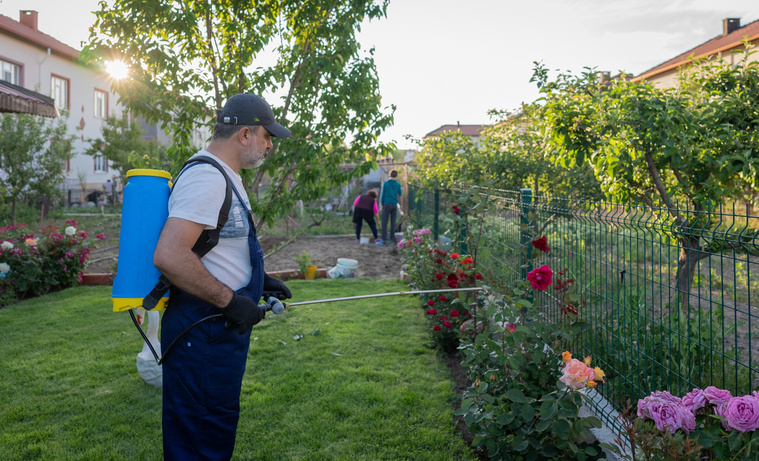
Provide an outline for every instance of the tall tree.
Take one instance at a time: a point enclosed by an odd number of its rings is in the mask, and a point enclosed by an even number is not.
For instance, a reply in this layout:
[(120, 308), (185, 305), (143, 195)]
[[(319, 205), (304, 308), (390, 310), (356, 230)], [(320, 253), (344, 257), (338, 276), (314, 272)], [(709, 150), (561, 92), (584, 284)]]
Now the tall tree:
[(155, 141), (143, 139), (143, 131), (137, 123), (131, 122), (126, 118), (108, 117), (101, 127), (101, 138), (87, 139), (91, 146), (85, 151), (85, 155), (103, 154), (119, 172), (123, 182), (126, 178), (126, 174), (128, 170), (147, 164), (159, 167), (168, 162), (166, 155), (166, 148)]
[(550, 82), (545, 66), (537, 65), (534, 77), (543, 94), (550, 141), (560, 162), (572, 167), (590, 163), (605, 192), (618, 199), (638, 198), (651, 205), (657, 197), (674, 224), (674, 236), (682, 247), (678, 263), (677, 283), (684, 309), (688, 306), (690, 289), (698, 260), (710, 255), (709, 245), (700, 246), (706, 236), (703, 213), (691, 213), (676, 204), (677, 199), (687, 201), (691, 210), (705, 211), (715, 204), (721, 204), (726, 196), (735, 195), (736, 188), (756, 183), (759, 161), (759, 119), (755, 116), (759, 103), (759, 62), (750, 62), (748, 49), (740, 66), (734, 66), (721, 62), (698, 62), (680, 74), (679, 87), (660, 89), (647, 82), (634, 82), (626, 77), (604, 82), (591, 69), (578, 76), (562, 74)]
[(45, 194), (52, 200), (58, 199), (61, 193), (58, 188), (63, 179), (64, 162), (70, 158), (73, 136), (68, 134), (65, 119), (52, 119), (26, 114), (6, 114), (0, 114), (0, 191), (11, 205), (11, 221), (16, 222), (18, 203), (25, 198)]
[[(86, 52), (92, 60), (123, 60), (129, 65), (130, 76), (114, 84), (120, 100), (134, 113), (171, 131), (174, 141), (168, 152), (176, 166), (192, 154), (192, 130), (199, 124), (213, 125), (214, 109), (220, 109), (227, 98), (245, 91), (264, 95), (272, 105), (279, 122), (291, 129), (293, 137), (279, 141), (273, 153), (253, 178), (248, 171), (243, 177), (250, 189), (256, 190), (265, 173), (270, 175), (275, 186), (267, 189), (267, 203), (254, 204), (255, 211), (269, 221), (288, 212), (296, 201), (321, 196), (331, 185), (368, 172), (377, 157), (392, 153), (392, 147), (377, 142), (378, 135), (392, 123), (392, 108), (382, 107), (372, 50), (362, 51), (355, 35), (364, 21), (385, 17), (388, 0), (274, 0), (255, 2), (240, 0), (116, 0), (110, 5), (102, 1)], [(277, 62), (264, 66), (266, 53), (274, 53)], [(341, 168), (342, 163), (356, 163), (352, 172)], [(350, 142), (350, 148), (339, 147), (346, 141)], [(279, 104), (271, 95), (281, 95)], [(326, 146), (336, 147), (329, 154)]]

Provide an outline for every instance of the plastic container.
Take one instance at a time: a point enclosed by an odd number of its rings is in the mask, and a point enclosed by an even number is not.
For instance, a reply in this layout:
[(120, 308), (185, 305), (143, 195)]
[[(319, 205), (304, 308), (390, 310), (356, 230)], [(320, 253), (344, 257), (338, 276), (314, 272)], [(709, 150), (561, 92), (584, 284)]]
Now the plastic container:
[(402, 232), (397, 232), (394, 234), (395, 242), (399, 242), (404, 239), (404, 233)]
[[(152, 262), (158, 239), (168, 217), (168, 199), (170, 191), (169, 181), (171, 177), (170, 173), (162, 170), (144, 169), (127, 171), (127, 183), (124, 188), (119, 251), (118, 271), (113, 283), (112, 296), (113, 310), (119, 312), (142, 306), (143, 299), (152, 290), (161, 274)], [(159, 302), (155, 309), (163, 309), (168, 301), (168, 292)]]
[(361, 237), (360, 240), (360, 244), (364, 244), (365, 245), (369, 243), (369, 238), (367, 237)]
[(329, 278), (354, 278), (358, 262), (354, 259), (342, 258), (337, 258), (337, 265), (326, 272)]
[(446, 237), (439, 237), (440, 244), (441, 250), (445, 251), (449, 251), (451, 247), (451, 239)]

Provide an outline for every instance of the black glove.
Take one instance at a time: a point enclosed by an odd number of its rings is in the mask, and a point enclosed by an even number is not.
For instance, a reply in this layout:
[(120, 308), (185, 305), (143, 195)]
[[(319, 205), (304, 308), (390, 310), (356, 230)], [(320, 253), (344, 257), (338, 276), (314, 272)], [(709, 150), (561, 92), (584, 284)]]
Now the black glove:
[(232, 299), (227, 306), (221, 309), (221, 313), (229, 320), (232, 325), (238, 328), (238, 333), (241, 335), (245, 334), (251, 327), (259, 323), (265, 317), (265, 311), (258, 307), (258, 305), (250, 298), (234, 293)]
[(265, 273), (264, 275), (263, 290), (266, 293), (270, 293), (274, 294), (277, 298), (281, 300), (288, 299), (292, 297), (292, 295), (288, 287), (280, 280)]

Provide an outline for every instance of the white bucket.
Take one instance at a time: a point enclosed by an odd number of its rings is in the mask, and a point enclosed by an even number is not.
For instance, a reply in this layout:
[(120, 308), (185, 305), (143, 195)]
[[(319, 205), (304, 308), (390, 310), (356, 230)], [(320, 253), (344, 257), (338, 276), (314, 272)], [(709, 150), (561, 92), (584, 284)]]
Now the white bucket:
[(364, 244), (365, 245), (369, 243), (369, 237), (361, 237), (360, 240), (360, 244)]
[(397, 232), (394, 234), (395, 240), (394, 238), (395, 242), (399, 242), (404, 239), (404, 235), (403, 232)]
[(357, 261), (353, 259), (343, 258), (338, 258), (337, 262), (337, 266), (330, 269), (327, 272), (328, 277), (335, 279), (336, 278), (354, 278), (357, 265)]

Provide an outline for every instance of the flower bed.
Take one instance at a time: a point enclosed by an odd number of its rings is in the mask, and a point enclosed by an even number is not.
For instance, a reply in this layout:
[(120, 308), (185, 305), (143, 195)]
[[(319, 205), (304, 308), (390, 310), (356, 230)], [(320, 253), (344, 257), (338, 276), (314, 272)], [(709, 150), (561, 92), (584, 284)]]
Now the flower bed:
[[(408, 282), (416, 290), (438, 290), (453, 289), (483, 284), (484, 292), (451, 292), (422, 297), (422, 305), (429, 323), (432, 345), (447, 353), (457, 351), (461, 354), (472, 385), (464, 393), (460, 408), (456, 411), (474, 435), (473, 446), (485, 446), (491, 459), (566, 459), (591, 460), (603, 457), (602, 448), (590, 437), (589, 429), (602, 425), (596, 417), (579, 417), (585, 391), (603, 382), (604, 372), (599, 368), (590, 368), (591, 359), (576, 360), (562, 347), (570, 343), (579, 326), (576, 322), (577, 297), (572, 288), (574, 282), (566, 279), (563, 273), (555, 275), (548, 265), (542, 265), (528, 274), (528, 280), (517, 286), (496, 290), (487, 285), (491, 281), (476, 269), (476, 242), (468, 242), (474, 255), (466, 255), (444, 251), (433, 242), (427, 229), (408, 230), (399, 247), (403, 250)], [(552, 286), (560, 296), (563, 315), (559, 324), (548, 322), (527, 298), (532, 290), (545, 290)], [(453, 214), (461, 219), (475, 220), (477, 216), (470, 203), (459, 203), (453, 206)], [(536, 261), (550, 250), (545, 238), (534, 241)], [(465, 327), (470, 320), (474, 324), (470, 330)]]
[[(0, 290), (3, 294), (0, 300), (0, 306), (21, 299), (45, 294), (51, 291), (73, 286), (82, 282), (83, 271), (86, 266), (91, 249), (96, 248), (94, 241), (84, 230), (78, 228), (75, 220), (65, 221), (66, 226), (62, 230), (53, 223), (40, 231), (39, 235), (32, 233), (25, 224), (12, 225), (0, 228)], [(101, 233), (94, 238), (101, 240), (106, 239)]]

